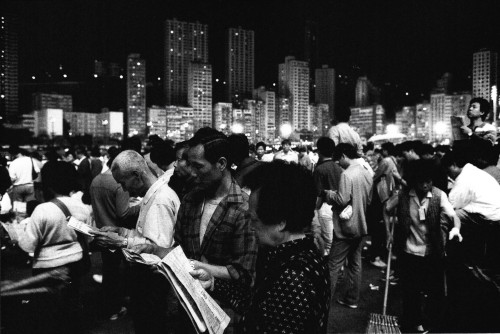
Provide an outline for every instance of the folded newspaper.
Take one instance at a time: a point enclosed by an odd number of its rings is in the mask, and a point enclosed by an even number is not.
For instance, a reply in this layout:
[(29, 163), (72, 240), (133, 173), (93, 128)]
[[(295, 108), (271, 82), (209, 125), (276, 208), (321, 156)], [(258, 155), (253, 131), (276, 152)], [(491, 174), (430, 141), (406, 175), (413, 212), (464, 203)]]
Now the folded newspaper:
[(181, 304), (186, 311), (198, 333), (222, 334), (229, 323), (230, 318), (217, 303), (205, 290), (199, 281), (194, 279), (189, 273), (192, 269), (189, 261), (185, 255), (181, 247), (177, 245), (168, 255), (161, 259), (155, 255), (145, 253), (139, 254), (127, 249), (122, 249), (123, 254), (129, 262), (140, 263), (147, 265), (156, 265), (158, 269), (170, 282)]

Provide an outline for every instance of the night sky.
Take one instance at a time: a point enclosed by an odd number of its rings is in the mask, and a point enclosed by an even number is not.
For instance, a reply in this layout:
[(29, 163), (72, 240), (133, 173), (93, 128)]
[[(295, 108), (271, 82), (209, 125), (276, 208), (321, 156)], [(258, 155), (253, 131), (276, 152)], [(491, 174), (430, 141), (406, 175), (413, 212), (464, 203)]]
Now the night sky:
[(480, 48), (486, 47), (498, 50), (500, 42), (500, 0), (451, 1), (376, 1), (316, 1), (312, 0), (264, 1), (211, 0), (197, 1), (186, 0), (165, 1), (124, 1), (118, 2), (98, 1), (16, 1), (9, 4), (17, 8), (20, 19), (20, 82), (29, 81), (30, 75), (54, 71), (62, 64), (70, 79), (80, 80), (92, 74), (92, 64), (94, 59), (118, 62), (124, 67), (127, 53), (140, 53), (147, 60), (147, 72), (150, 80), (159, 76), (163, 79), (163, 26), (166, 19), (176, 18), (187, 21), (198, 21), (209, 25), (209, 58), (214, 67), (214, 78), (223, 78), (223, 65), (225, 29), (238, 26), (255, 31), (256, 85), (269, 85), (276, 81), (278, 64), (288, 55), (302, 56), (304, 47), (304, 24), (307, 19), (317, 22), (319, 33), (319, 62), (335, 67), (338, 72), (347, 74), (355, 65), (360, 68), (359, 74), (366, 74), (375, 85), (381, 87), (388, 82), (396, 83), (413, 95), (428, 94), (438, 78), (445, 72), (453, 72), (456, 90), (471, 90), (472, 53)]

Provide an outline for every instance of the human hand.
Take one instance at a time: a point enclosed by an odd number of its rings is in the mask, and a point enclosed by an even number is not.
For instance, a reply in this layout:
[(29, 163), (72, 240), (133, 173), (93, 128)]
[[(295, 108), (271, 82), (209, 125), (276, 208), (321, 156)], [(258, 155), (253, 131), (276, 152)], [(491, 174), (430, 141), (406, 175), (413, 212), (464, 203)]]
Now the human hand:
[(386, 248), (389, 249), (389, 246), (393, 244), (394, 241), (393, 236), (390, 232), (387, 232), (386, 243)]
[(462, 242), (463, 238), (460, 233), (460, 230), (456, 227), (454, 227), (450, 230), (449, 235), (449, 240), (451, 240), (456, 237), (456, 239), (457, 237), (459, 242)]
[(472, 134), (472, 130), (468, 127), (464, 125), (465, 126), (461, 126), (460, 128), (462, 132), (463, 133), (467, 135), (469, 135), (469, 133)]
[(102, 247), (109, 248), (118, 248), (122, 245), (125, 238), (120, 236), (116, 233), (115, 232), (111, 232), (93, 231), (92, 233), (95, 238), (95, 243), (100, 246)]
[(139, 254), (144, 253), (154, 254), (160, 258), (164, 258), (172, 249), (173, 248), (165, 248), (157, 245), (151, 244), (140, 244), (132, 247), (131, 250), (132, 251)]
[(200, 268), (199, 269), (195, 269), (189, 272), (193, 278), (197, 279), (201, 284), (204, 289), (207, 290), (212, 289), (214, 278), (206, 269)]

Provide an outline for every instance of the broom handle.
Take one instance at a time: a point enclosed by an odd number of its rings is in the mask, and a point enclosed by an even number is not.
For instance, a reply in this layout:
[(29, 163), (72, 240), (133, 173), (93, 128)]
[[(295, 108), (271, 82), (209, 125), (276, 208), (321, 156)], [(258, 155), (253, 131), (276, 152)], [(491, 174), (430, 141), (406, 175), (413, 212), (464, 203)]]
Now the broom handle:
[[(390, 273), (391, 269), (392, 251), (392, 242), (391, 242), (388, 247), (388, 257), (386, 271), (386, 276), (385, 287), (383, 305), (383, 311), (382, 313), (384, 317), (386, 314), (388, 296), (388, 292), (390, 283)], [(391, 229), (390, 234), (391, 232), (391, 236), (393, 236), (394, 228), (394, 221), (395, 217), (391, 215), (390, 219)]]

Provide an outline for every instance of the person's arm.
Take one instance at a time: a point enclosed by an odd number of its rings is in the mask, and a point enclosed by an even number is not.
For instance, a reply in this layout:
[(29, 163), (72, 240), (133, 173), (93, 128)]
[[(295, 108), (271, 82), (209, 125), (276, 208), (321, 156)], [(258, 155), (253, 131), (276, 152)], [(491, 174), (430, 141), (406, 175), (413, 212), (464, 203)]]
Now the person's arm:
[(19, 233), (18, 238), (18, 244), (20, 248), (24, 251), (28, 253), (34, 253), (38, 247), (43, 238), (41, 226), (45, 224), (47, 218), (43, 210), (38, 207), (32, 213), (31, 217), (26, 218), (23, 222), (25, 225), (24, 230)]
[[(457, 237), (459, 241), (462, 241), (462, 237), (460, 233), (461, 226), (461, 222), (460, 220), (444, 192), (441, 192), (440, 206), (441, 210), (441, 216), (440, 218), (441, 228), (444, 232), (449, 233), (449, 240), (453, 239), (453, 238)], [(453, 222), (453, 226), (450, 230), (450, 222)]]
[(115, 205), (117, 218), (119, 219), (119, 226), (129, 226), (128, 222), (133, 220), (137, 221), (138, 216), (141, 206), (139, 205), (129, 206), (129, 200), (130, 198), (128, 193), (123, 190), (121, 186), (116, 190)]
[(336, 204), (341, 207), (346, 207), (351, 199), (352, 179), (348, 178), (345, 172), (341, 174), (339, 185), (339, 191), (326, 191), (326, 196), (328, 204)]
[(226, 267), (232, 280), (236, 280), (247, 287), (252, 287), (255, 276), (255, 266), (257, 255), (257, 239), (254, 228), (252, 227), (250, 215), (245, 211), (241, 211), (236, 218), (233, 235), (232, 246), (232, 260)]
[(16, 165), (15, 161), (13, 161), (10, 166), (9, 169), (9, 175), (12, 183), (15, 183), (18, 179), (19, 177), (16, 172)]

